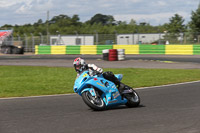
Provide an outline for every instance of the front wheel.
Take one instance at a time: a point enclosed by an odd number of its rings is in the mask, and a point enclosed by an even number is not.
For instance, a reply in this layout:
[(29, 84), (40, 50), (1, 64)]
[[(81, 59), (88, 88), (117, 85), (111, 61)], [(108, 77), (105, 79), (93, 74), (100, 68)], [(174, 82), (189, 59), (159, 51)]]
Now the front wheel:
[(140, 103), (140, 98), (137, 92), (136, 91), (132, 89), (132, 93), (129, 93), (125, 94), (126, 99), (127, 97), (128, 102), (126, 104), (127, 107), (138, 107)]
[(99, 96), (95, 97), (90, 94), (90, 92), (86, 91), (87, 92), (83, 92), (82, 97), (83, 101), (91, 108), (94, 110), (100, 111), (105, 109), (105, 104), (101, 97)]

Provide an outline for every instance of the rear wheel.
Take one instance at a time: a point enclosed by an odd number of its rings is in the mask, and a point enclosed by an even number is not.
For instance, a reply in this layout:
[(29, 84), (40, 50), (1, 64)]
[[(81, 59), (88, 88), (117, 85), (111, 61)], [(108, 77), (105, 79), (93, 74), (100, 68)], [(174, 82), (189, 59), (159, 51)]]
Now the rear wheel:
[(132, 89), (132, 93), (128, 93), (123, 95), (127, 98), (128, 102), (126, 104), (127, 107), (138, 107), (140, 103), (140, 98), (138, 94), (135, 90)]
[(99, 96), (95, 97), (91, 95), (88, 91), (84, 92), (83, 91), (82, 97), (83, 101), (91, 108), (94, 110), (100, 111), (105, 109), (105, 104), (101, 97)]

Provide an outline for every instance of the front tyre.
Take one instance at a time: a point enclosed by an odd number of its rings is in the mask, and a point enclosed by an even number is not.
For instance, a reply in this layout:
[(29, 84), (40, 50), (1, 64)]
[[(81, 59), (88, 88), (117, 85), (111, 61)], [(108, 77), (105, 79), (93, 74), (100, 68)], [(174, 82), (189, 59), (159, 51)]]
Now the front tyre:
[(96, 98), (90, 94), (91, 93), (87, 91), (82, 93), (82, 98), (85, 103), (91, 108), (94, 110), (99, 111), (106, 109), (105, 108), (105, 104), (101, 97), (99, 96), (96, 97)]
[(131, 108), (132, 107), (138, 107), (140, 103), (140, 98), (138, 94), (135, 90), (132, 89), (133, 92), (131, 93), (125, 94), (126, 99), (127, 97), (128, 103), (127, 101), (126, 106)]

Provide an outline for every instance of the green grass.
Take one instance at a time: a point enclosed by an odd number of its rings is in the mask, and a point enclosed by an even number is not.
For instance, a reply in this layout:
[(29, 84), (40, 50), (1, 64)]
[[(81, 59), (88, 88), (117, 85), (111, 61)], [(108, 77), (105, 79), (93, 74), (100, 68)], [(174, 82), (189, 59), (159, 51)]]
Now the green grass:
[[(76, 73), (73, 68), (53, 67), (41, 67), (19, 66), (0, 66), (0, 97), (13, 97), (32, 96), (45, 95), (56, 94), (60, 94), (73, 93), (73, 86), (76, 75)], [(126, 69), (123, 68), (119, 69), (104, 69), (104, 71), (112, 71), (117, 74), (118, 73), (123, 73), (124, 77), (122, 82), (134, 88), (152, 86), (161, 85), (175, 83), (190, 81), (200, 80), (200, 70), (198, 69), (185, 70), (181, 69), (140, 69), (130, 68)]]

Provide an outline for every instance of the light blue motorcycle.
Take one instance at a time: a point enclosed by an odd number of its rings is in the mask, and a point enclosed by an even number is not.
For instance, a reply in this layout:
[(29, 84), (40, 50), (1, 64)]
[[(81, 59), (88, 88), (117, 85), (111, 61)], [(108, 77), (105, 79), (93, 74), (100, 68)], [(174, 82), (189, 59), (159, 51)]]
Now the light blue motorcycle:
[[(139, 106), (140, 102), (140, 98), (137, 92), (130, 87), (126, 86), (125, 87), (124, 91), (121, 95), (119, 92), (114, 83), (110, 81), (105, 79), (102, 74), (97, 74), (95, 71), (91, 74), (89, 74), (89, 71), (84, 71), (76, 78), (74, 86), (74, 92), (80, 95), (85, 103), (92, 109), (94, 110), (98, 110), (98, 111), (106, 109), (108, 107), (112, 106), (125, 105), (128, 107), (135, 107)], [(116, 77), (121, 81), (123, 76), (122, 74), (115, 74)]]

